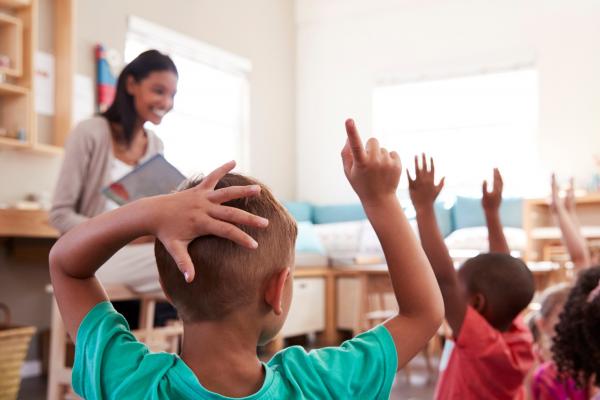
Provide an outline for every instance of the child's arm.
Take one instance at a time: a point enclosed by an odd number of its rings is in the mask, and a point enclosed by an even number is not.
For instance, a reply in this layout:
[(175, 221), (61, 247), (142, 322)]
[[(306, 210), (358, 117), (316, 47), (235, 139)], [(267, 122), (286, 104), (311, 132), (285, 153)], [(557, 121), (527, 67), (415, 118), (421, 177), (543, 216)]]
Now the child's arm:
[(371, 138), (364, 147), (352, 119), (345, 122), (348, 138), (342, 153), (344, 171), (351, 185), (358, 195), (369, 219), (382, 245), (399, 308), (399, 315), (384, 323), (396, 343), (399, 368), (408, 362), (427, 342), (441, 324), (443, 316), (443, 305), (439, 290), (427, 259), (413, 233), (396, 196), (396, 191), (401, 173), (401, 163), (397, 153), (380, 148), (376, 139)]
[(229, 239), (248, 248), (254, 248), (258, 245), (253, 239), (233, 224), (240, 224), (264, 227), (269, 221), (238, 209), (220, 205), (232, 199), (256, 195), (261, 189), (257, 186), (231, 187), (213, 190), (219, 179), (235, 166), (235, 162), (229, 162), (211, 173), (196, 187), (172, 194), (142, 199), (82, 223), (60, 238), (50, 252), (50, 273), (56, 299), (68, 333), (75, 341), (78, 328), (85, 315), (97, 304), (108, 299), (101, 285), (94, 275), (97, 269), (117, 251), (132, 240), (144, 235), (153, 235), (163, 243), (188, 281), (194, 279), (194, 268), (187, 250), (188, 244), (196, 237), (210, 234)]
[(491, 192), (488, 192), (487, 180), (483, 182), (483, 186), (482, 205), (484, 210), (488, 232), (489, 244), (489, 251), (493, 252), (510, 254), (510, 250), (503, 229), (499, 212), (502, 199), (503, 182), (502, 177), (498, 169), (494, 167), (493, 188)]
[(415, 179), (411, 178), (409, 173), (409, 189), (410, 197), (416, 211), (417, 222), (422, 246), (432, 266), (443, 297), (446, 319), (457, 338), (467, 310), (467, 299), (462, 295), (454, 265), (438, 226), (434, 210), (434, 202), (444, 185), (444, 178), (435, 186), (435, 171), (433, 159), (430, 159), (430, 168), (428, 170), (426, 156), (422, 154), (422, 169), (418, 164), (418, 158), (415, 156)]
[(562, 234), (562, 239), (568, 251), (575, 268), (579, 269), (589, 267), (591, 263), (591, 258), (585, 238), (581, 235), (575, 214), (574, 198), (569, 198), (574, 193), (567, 193), (567, 198), (565, 202), (569, 205), (570, 210), (567, 209), (559, 197), (559, 189), (557, 185), (555, 175), (552, 173), (551, 182), (551, 199), (550, 208), (556, 219)]

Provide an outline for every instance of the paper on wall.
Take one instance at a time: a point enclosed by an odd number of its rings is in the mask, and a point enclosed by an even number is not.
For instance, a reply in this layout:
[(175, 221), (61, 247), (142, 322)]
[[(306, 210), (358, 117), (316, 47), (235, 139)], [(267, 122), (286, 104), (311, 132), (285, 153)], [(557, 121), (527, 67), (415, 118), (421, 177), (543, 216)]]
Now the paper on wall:
[(53, 55), (46, 52), (36, 51), (35, 56), (35, 72), (34, 76), (35, 94), (35, 110), (38, 114), (51, 116), (54, 115), (54, 106), (55, 98), (54, 94), (55, 88), (55, 60)]

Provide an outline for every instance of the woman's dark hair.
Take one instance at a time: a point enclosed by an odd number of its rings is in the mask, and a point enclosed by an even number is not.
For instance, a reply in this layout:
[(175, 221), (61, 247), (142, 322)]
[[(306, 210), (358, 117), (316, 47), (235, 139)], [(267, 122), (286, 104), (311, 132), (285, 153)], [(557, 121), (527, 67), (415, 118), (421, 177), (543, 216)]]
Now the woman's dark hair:
[(600, 295), (590, 296), (590, 292), (597, 288), (600, 282), (600, 265), (588, 269), (581, 273), (566, 302), (555, 329), (556, 333), (554, 337), (552, 349), (553, 359), (562, 377), (571, 377), (576, 381), (578, 386), (587, 388), (592, 378), (595, 385), (600, 385)]
[(123, 142), (129, 147), (133, 137), (133, 130), (138, 116), (134, 104), (133, 96), (127, 92), (127, 82), (129, 75), (138, 83), (151, 73), (158, 71), (170, 71), (178, 76), (177, 68), (169, 56), (163, 54), (156, 50), (149, 50), (140, 54), (123, 69), (118, 77), (115, 97), (110, 107), (101, 115), (106, 118), (109, 122), (119, 124), (122, 128), (122, 135), (118, 137), (118, 140)]

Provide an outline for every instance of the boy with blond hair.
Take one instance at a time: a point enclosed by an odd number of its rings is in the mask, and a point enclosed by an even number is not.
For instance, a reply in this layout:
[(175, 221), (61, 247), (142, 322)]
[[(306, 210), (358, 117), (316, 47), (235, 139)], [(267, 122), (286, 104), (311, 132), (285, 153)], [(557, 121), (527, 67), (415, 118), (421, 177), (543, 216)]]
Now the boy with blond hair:
[(452, 330), (453, 342), (446, 342), (451, 354), (445, 349), (435, 398), (470, 400), (488, 399), (509, 400), (525, 398), (524, 378), (533, 364), (532, 337), (519, 315), (532, 299), (534, 291), (533, 276), (522, 260), (512, 257), (503, 230), (499, 213), (501, 203), (503, 183), (499, 171), (495, 168), (492, 192), (488, 191), (487, 181), (483, 183), (482, 205), (485, 213), (490, 247), (490, 253), (481, 254), (468, 260), (456, 271), (435, 219), (434, 202), (444, 186), (444, 178), (436, 185), (433, 159), (428, 162), (423, 153), (420, 167), (415, 156), (415, 178), (409, 177), (409, 193), (417, 214), (417, 221), (422, 245), (431, 263), (443, 296), (447, 322)]
[[(352, 120), (347, 120), (346, 127), (348, 138), (342, 153), (344, 172), (360, 199), (382, 243), (400, 311), (397, 317), (340, 345), (307, 352), (297, 346), (278, 352), (268, 363), (261, 363), (256, 354), (256, 346), (267, 342), (275, 336), (284, 323), (291, 302), (296, 225), (289, 215), (264, 186), (249, 178), (229, 173), (235, 163), (227, 163), (187, 189), (173, 194), (143, 199), (97, 217), (71, 230), (57, 242), (50, 254), (51, 275), (57, 301), (67, 329), (76, 344), (73, 385), (76, 392), (87, 399), (198, 399), (249, 398), (253, 399), (332, 398), (388, 399), (396, 371), (422, 348), (441, 323), (443, 308), (440, 292), (426, 257), (413, 234), (395, 194), (401, 171), (400, 160), (395, 152), (389, 153), (372, 138), (364, 148)], [(149, 234), (156, 236), (156, 257), (164, 290), (179, 312), (184, 324), (184, 337), (181, 354), (152, 353), (132, 335), (123, 317), (114, 311), (94, 273), (118, 249), (137, 237)]]

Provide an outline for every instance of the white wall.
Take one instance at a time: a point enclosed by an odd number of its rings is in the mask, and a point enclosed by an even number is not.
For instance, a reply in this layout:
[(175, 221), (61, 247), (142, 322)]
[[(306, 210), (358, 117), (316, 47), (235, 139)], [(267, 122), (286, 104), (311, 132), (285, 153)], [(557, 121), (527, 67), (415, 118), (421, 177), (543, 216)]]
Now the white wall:
[[(600, 154), (600, 40), (600, 2), (592, 0), (575, 0), (567, 2), (552, 0), (499, 0), (480, 2), (465, 0), (328, 0), (297, 0), (297, 194), (300, 199), (318, 202), (343, 202), (356, 200), (343, 175), (339, 155), (344, 139), (344, 118), (354, 117), (364, 136), (371, 134), (371, 92), (376, 82), (392, 77), (403, 79), (475, 72), (533, 60), (539, 72), (540, 89), (539, 148), (544, 170), (554, 169), (561, 175), (575, 175), (582, 184), (586, 185), (595, 169), (593, 154)], [(457, 156), (465, 157), (465, 147), (456, 147)]]
[[(250, 159), (252, 174), (269, 185), (279, 197), (291, 199), (295, 194), (295, 94), (295, 48), (294, 9), (292, 0), (171, 0), (167, 2), (159, 0), (76, 0), (76, 58), (77, 72), (93, 77), (95, 73), (93, 47), (98, 42), (123, 52), (128, 15), (136, 15), (249, 59), (254, 67), (250, 75), (251, 106), (250, 115), (251, 126)], [(0, 203), (12, 203), (23, 198), (28, 193), (52, 192), (60, 166), (60, 157), (25, 153), (0, 148)], [(43, 50), (51, 52), (52, 44), (48, 41), (51, 17), (51, 0), (43, 0), (40, 7), (42, 27), (46, 32), (40, 32), (40, 44)]]

